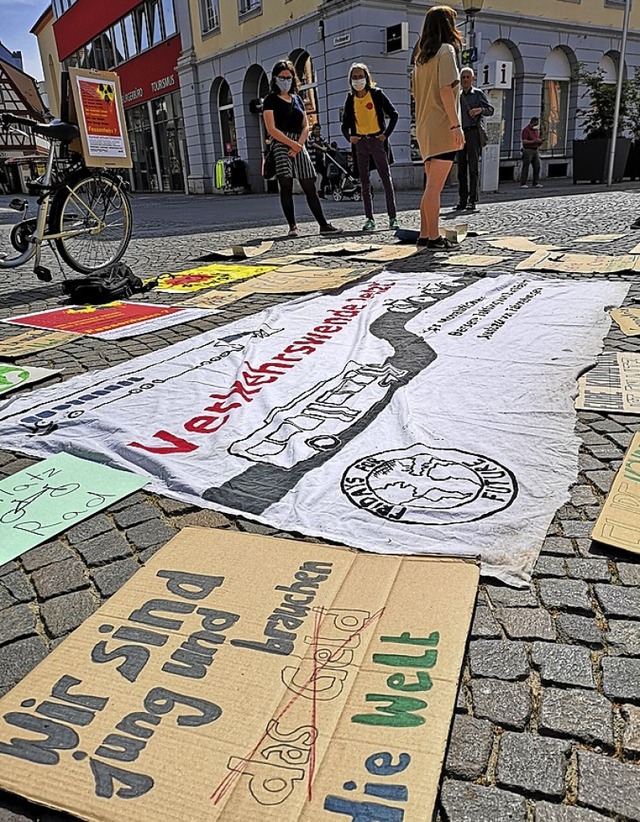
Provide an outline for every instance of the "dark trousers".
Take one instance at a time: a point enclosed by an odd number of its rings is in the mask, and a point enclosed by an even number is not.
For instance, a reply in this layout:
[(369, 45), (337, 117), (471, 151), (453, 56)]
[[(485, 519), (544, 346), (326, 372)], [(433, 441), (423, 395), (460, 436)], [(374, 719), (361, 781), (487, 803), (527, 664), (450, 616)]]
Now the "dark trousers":
[(533, 186), (537, 185), (539, 181), (540, 169), (540, 159), (538, 149), (531, 149), (523, 148), (523, 158), (520, 182), (521, 185), (525, 185), (527, 182), (529, 166), (531, 166), (533, 173)]
[(370, 160), (372, 159), (381, 181), (385, 192), (387, 213), (390, 219), (396, 218), (395, 195), (385, 143), (377, 137), (361, 137), (356, 144), (356, 153), (358, 170), (362, 188), (362, 197), (365, 214), (368, 219), (373, 219), (373, 208), (370, 179)]
[(465, 147), (457, 153), (459, 190), (459, 202), (466, 206), (467, 202), (474, 203), (478, 201), (479, 177), (479, 162), (481, 151), (478, 126), (464, 129)]

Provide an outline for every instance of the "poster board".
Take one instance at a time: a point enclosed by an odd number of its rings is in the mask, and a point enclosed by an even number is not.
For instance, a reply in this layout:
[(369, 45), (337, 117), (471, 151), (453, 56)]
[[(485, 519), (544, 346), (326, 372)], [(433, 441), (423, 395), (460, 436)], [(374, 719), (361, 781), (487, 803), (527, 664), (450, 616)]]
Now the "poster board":
[(69, 342), (77, 338), (76, 334), (60, 332), (48, 332), (37, 329), (30, 329), (21, 334), (5, 338), (0, 341), (0, 358), (7, 359), (12, 359), (31, 354)]
[[(389, 819), (431, 820), (478, 582), (478, 566), (470, 560), (370, 555), (325, 545), (189, 527), (176, 536), (92, 616), (0, 701), (0, 787), (44, 805), (67, 811), (86, 820), (120, 822), (187, 819), (191, 822), (314, 822), (361, 818), (369, 805)], [(377, 792), (364, 793), (368, 784), (380, 785)], [(127, 656), (113, 656), (123, 646)]]
[(14, 364), (4, 363), (0, 361), (0, 397), (5, 394), (29, 384), (47, 379), (60, 373), (59, 369), (50, 369), (28, 366), (18, 366)]
[(637, 388), (640, 383), (640, 355), (626, 352), (615, 353), (611, 352), (599, 357), (596, 365), (578, 379), (578, 396), (575, 404), (577, 409), (619, 413), (640, 414), (640, 393)]
[(76, 122), (80, 132), (80, 138), (85, 164), (89, 167), (112, 168), (132, 168), (131, 152), (125, 118), (119, 76), (114, 72), (106, 72), (87, 69), (69, 68), (72, 99), (71, 122)]
[(640, 470), (640, 433), (635, 433), (621, 466), (615, 476), (611, 488), (591, 534), (592, 539), (609, 545), (640, 554)]
[(640, 308), (626, 306), (609, 311), (611, 317), (618, 325), (623, 333), (627, 336), (635, 336), (640, 335)]

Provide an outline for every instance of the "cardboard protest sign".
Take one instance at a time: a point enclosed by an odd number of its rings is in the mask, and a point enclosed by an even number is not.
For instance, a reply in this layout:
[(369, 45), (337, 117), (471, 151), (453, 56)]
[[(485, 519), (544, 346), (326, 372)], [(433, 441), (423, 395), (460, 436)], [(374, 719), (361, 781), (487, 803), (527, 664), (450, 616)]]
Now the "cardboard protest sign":
[(386, 245), (376, 250), (364, 253), (352, 254), (348, 255), (348, 260), (358, 260), (368, 262), (377, 262), (382, 263), (391, 262), (409, 257), (416, 253), (416, 247), (410, 247), (400, 243), (392, 245)]
[(197, 259), (204, 260), (229, 259), (247, 259), (262, 255), (271, 249), (274, 245), (274, 241), (264, 241), (257, 245), (235, 245), (231, 247), (210, 252)]
[(634, 255), (640, 255), (640, 243), (638, 243), (630, 249), (628, 253)]
[(72, 92), (72, 107), (80, 132), (80, 137), (85, 163), (88, 167), (131, 168), (132, 162), (127, 130), (125, 120), (119, 76), (115, 73), (85, 69), (69, 68), (69, 75)]
[(198, 306), (202, 308), (208, 308), (214, 311), (232, 303), (236, 302), (252, 293), (252, 290), (243, 291), (241, 292), (233, 288), (225, 291), (212, 290), (204, 292), (199, 292), (194, 296), (180, 303), (181, 306)]
[(6, 338), (0, 341), (0, 358), (12, 359), (37, 352), (63, 344), (77, 338), (77, 334), (72, 334), (60, 332), (47, 332), (35, 329), (31, 329), (21, 334)]
[(327, 269), (310, 266), (292, 264), (278, 269), (238, 286), (238, 290), (246, 290), (255, 293), (304, 293), (335, 288), (363, 277), (371, 272), (371, 268), (341, 268)]
[(149, 481), (144, 477), (61, 453), (0, 481), (0, 566), (63, 531), (143, 487)]
[(640, 554), (640, 472), (637, 468), (640, 464), (640, 433), (636, 433), (625, 455), (622, 465), (615, 476), (609, 493), (591, 534), (591, 538), (609, 545)]
[(334, 255), (336, 256), (357, 254), (377, 250), (383, 247), (380, 243), (367, 243), (359, 242), (345, 241), (343, 242), (336, 242), (301, 250), (301, 253), (309, 256), (318, 255), (330, 256)]
[(486, 240), (487, 244), (495, 248), (520, 252), (537, 252), (547, 250), (554, 248), (553, 246), (545, 245), (541, 245), (533, 241), (533, 238), (522, 236), (506, 236)]
[(461, 254), (459, 255), (450, 255), (443, 257), (442, 262), (448, 265), (463, 266), (485, 267), (501, 263), (510, 258), (506, 256), (471, 254)]
[(116, 301), (111, 303), (93, 306), (71, 306), (9, 318), (1, 321), (11, 324), (71, 332), (76, 334), (93, 336), (100, 339), (113, 340), (155, 331), (163, 328), (206, 316), (209, 312), (197, 308), (184, 309), (179, 307), (136, 302)]
[(640, 384), (640, 355), (631, 353), (615, 353), (611, 352), (599, 357), (596, 365), (578, 379), (578, 396), (575, 404), (577, 409), (636, 414), (640, 413), (640, 392), (637, 388)]
[(628, 336), (633, 336), (640, 335), (640, 308), (623, 307), (609, 312), (611, 317), (618, 325), (624, 334)]
[(237, 265), (220, 263), (199, 267), (172, 274), (165, 274), (158, 278), (157, 290), (184, 293), (213, 288), (218, 288), (223, 285), (238, 282), (274, 270), (275, 265)]
[(606, 243), (615, 241), (627, 237), (625, 233), (615, 233), (611, 234), (594, 234), (582, 236), (574, 239), (573, 242), (580, 243)]
[(0, 701), (0, 787), (39, 802), (89, 820), (116, 822), (187, 819), (191, 822), (295, 822), (344, 819), (431, 820), (478, 582), (478, 566), (466, 560), (367, 555), (329, 546), (202, 529), (186, 529), (150, 559), (146, 566)]
[(517, 264), (516, 270), (533, 271), (545, 271), (584, 274), (599, 273), (614, 273), (633, 270), (637, 259), (632, 255), (609, 256), (603, 255), (573, 254), (543, 249), (534, 253), (525, 260)]
[(18, 366), (0, 362), (0, 396), (30, 383), (41, 381), (61, 372), (56, 370), (26, 366)]

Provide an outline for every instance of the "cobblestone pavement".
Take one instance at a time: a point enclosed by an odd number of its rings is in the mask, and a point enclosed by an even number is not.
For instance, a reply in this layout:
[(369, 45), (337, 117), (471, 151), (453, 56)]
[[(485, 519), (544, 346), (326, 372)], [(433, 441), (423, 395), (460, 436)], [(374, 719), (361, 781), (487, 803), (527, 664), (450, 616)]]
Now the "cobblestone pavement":
[[(577, 429), (582, 438), (580, 473), (568, 504), (556, 513), (529, 590), (514, 590), (483, 579), (479, 593), (448, 752), (437, 819), (444, 822), (592, 822), (640, 820), (640, 564), (634, 555), (591, 544), (588, 534), (633, 433), (640, 428), (640, 417), (578, 412)], [(278, 533), (240, 517), (236, 518), (139, 492), (0, 568), (0, 694), (7, 691), (116, 590), (159, 548), (184, 525), (200, 525), (258, 533)], [(260, 237), (282, 237), (277, 197), (136, 197), (136, 235), (126, 261), (141, 275), (189, 267), (189, 260), (211, 249)], [(624, 231), (640, 212), (640, 188), (636, 185), (607, 190), (561, 184), (534, 194), (507, 185), (470, 218), (473, 228), (497, 233), (530, 235), (558, 241), (582, 234)], [(290, 298), (283, 295), (251, 296), (202, 321), (114, 343), (83, 338), (28, 358), (29, 364), (64, 369), (64, 379), (91, 369), (100, 369), (165, 346)], [(56, 306), (61, 299), (60, 278), (43, 285), (26, 269), (0, 274), (0, 318)], [(69, 819), (0, 793), (0, 822)], [(327, 214), (345, 229), (358, 229), (362, 222), (361, 203), (328, 203)], [(314, 226), (306, 221), (299, 241), (277, 241), (274, 251), (286, 253), (318, 241)], [(399, 197), (402, 223), (416, 227), (418, 192), (403, 192)], [(584, 246), (587, 251), (613, 254), (628, 251), (640, 238), (631, 230), (616, 244)], [(614, 326), (605, 342), (606, 349), (640, 351), (640, 338), (625, 338)], [(33, 463), (17, 454), (0, 451), (0, 476), (7, 476)], [(439, 264), (426, 253), (393, 267), (403, 270), (437, 270)], [(0, 249), (8, 238), (8, 198), (0, 198)], [(487, 250), (480, 237), (465, 241), (464, 251)], [(640, 298), (640, 289), (634, 278), (627, 302)], [(515, 254), (503, 268), (510, 271), (523, 255)], [(0, 326), (0, 339), (15, 333), (9, 326)], [(448, 190), (444, 202), (454, 204), (456, 192)], [(153, 293), (153, 302), (170, 299)], [(390, 241), (390, 232), (375, 237)], [(299, 213), (307, 213), (298, 197)]]

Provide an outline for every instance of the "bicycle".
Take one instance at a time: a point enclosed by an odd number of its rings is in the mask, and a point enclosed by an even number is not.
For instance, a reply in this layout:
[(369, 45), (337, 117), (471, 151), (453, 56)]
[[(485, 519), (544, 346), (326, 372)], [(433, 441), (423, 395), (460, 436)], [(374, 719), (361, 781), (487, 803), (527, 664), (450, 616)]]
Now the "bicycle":
[(41, 281), (52, 281), (51, 271), (40, 263), (44, 243), (57, 250), (62, 260), (75, 270), (84, 274), (90, 274), (118, 262), (125, 253), (131, 239), (132, 225), (131, 205), (122, 179), (109, 170), (86, 168), (81, 156), (69, 151), (69, 144), (79, 136), (78, 126), (60, 121), (43, 124), (5, 112), (0, 118), (5, 129), (17, 126), (27, 127), (50, 142), (45, 174), (37, 180), (26, 185), (30, 193), (38, 195), (36, 216), (29, 217), (29, 201), (16, 199), (10, 205), (22, 213), (22, 219), (11, 229), (10, 242), (19, 255), (12, 258), (0, 253), (0, 269), (16, 268), (34, 259), (34, 272)]

